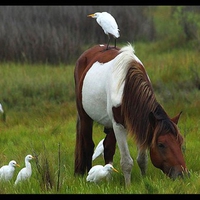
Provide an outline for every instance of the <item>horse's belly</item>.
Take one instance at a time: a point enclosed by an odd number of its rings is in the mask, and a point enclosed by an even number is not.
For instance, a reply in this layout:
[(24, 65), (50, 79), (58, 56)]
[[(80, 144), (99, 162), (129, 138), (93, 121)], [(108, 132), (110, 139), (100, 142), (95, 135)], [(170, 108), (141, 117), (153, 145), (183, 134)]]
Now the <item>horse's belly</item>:
[[(111, 127), (112, 125), (111, 120), (109, 117), (107, 105), (107, 97), (106, 84), (108, 80), (107, 79), (108, 68), (104, 67), (103, 66), (103, 65), (99, 63), (95, 63), (90, 69), (87, 73), (85, 77), (83, 82), (82, 93), (82, 104), (84, 109), (89, 116), (95, 121), (107, 127)], [(98, 69), (101, 68), (101, 70)]]

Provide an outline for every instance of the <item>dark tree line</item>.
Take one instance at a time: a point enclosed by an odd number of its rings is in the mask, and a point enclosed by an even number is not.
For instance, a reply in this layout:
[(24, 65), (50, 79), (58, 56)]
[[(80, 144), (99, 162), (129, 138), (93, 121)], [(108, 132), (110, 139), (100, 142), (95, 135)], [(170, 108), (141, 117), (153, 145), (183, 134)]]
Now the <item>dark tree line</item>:
[(58, 62), (69, 63), (76, 58), (83, 50), (84, 46), (89, 45), (93, 45), (99, 43), (103, 43), (107, 41), (107, 39), (100, 26), (93, 19), (87, 18), (88, 14), (98, 11), (108, 11), (115, 17), (121, 30), (121, 36), (119, 42), (131, 42), (138, 39), (153, 39), (153, 23), (149, 17), (145, 16), (144, 11), (149, 8), (140, 6), (62, 6), (0, 6), (0, 61), (11, 61), (22, 62), (27, 61), (32, 63), (37, 62), (60, 63)]
[(101, 43), (107, 43), (107, 37), (99, 25), (97, 24), (95, 19), (88, 18), (87, 15), (98, 11), (106, 11), (110, 13), (115, 17), (120, 29), (120, 37), (118, 40), (119, 43), (133, 42), (138, 40), (151, 41), (156, 39), (156, 33), (152, 15), (150, 13), (151, 10), (157, 8), (154, 6), (0, 6), (0, 61), (27, 62), (35, 63), (38, 62), (55, 64), (60, 63), (71, 63), (84, 51), (86, 47)]

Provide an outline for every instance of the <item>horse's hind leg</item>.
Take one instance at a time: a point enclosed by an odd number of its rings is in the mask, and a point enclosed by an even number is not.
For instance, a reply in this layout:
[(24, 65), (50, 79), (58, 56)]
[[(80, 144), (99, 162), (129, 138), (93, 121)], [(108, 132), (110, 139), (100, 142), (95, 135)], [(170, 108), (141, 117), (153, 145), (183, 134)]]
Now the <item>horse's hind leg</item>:
[(113, 162), (113, 157), (115, 153), (116, 145), (116, 140), (114, 132), (115, 131), (111, 128), (104, 128), (104, 132), (106, 133), (106, 136), (103, 142), (104, 148), (104, 156), (105, 164), (109, 164), (108, 163), (112, 164)]
[(94, 149), (94, 144), (92, 138), (92, 132), (93, 120), (86, 115), (85, 115), (83, 119), (83, 115), (81, 119), (78, 115), (76, 127), (76, 140), (75, 155), (75, 159), (74, 174), (79, 174), (83, 175), (87, 172), (88, 172), (92, 165), (92, 156)]

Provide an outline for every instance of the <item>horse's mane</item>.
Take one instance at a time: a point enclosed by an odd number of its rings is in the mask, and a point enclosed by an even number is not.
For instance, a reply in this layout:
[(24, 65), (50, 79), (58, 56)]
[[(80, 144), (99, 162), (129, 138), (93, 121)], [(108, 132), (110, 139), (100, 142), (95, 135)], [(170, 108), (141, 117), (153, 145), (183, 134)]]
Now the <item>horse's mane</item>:
[(143, 65), (140, 60), (136, 57), (134, 53), (135, 53), (134, 49), (131, 45), (130, 42), (128, 45), (124, 47), (119, 50), (119, 54), (116, 58), (114, 65), (113, 72), (113, 76), (116, 78), (118, 78), (118, 84), (114, 91), (118, 91), (118, 90), (121, 86), (123, 83), (128, 70), (130, 66), (130, 62), (135, 61), (139, 62), (142, 66)]
[[(134, 135), (136, 139), (136, 142), (142, 146), (142, 148), (146, 148), (156, 141), (157, 136), (170, 132), (176, 135), (178, 131), (176, 127), (162, 107), (157, 101), (153, 90), (152, 85), (145, 70), (143, 65), (139, 59), (135, 56), (133, 47), (129, 44), (128, 46), (124, 47), (120, 50), (119, 59), (117, 59), (115, 69), (115, 73), (120, 74), (119, 82), (118, 88), (124, 84), (124, 88), (122, 94), (122, 102), (121, 106), (122, 112), (125, 122), (126, 127), (131, 135)], [(159, 123), (157, 125), (156, 131), (153, 132), (152, 127), (149, 121), (149, 114), (152, 112)]]

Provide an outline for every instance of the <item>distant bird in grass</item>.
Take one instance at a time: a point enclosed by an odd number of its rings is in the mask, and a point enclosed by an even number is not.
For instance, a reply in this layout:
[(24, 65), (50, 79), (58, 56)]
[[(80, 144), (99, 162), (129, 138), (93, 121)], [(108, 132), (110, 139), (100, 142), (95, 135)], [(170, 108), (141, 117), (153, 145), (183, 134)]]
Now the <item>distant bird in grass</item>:
[(15, 160), (11, 160), (8, 165), (5, 165), (0, 168), (0, 180), (3, 181), (10, 181), (12, 178), (14, 174), (15, 169), (16, 165), (18, 167), (20, 167)]
[(108, 36), (108, 40), (106, 49), (108, 49), (110, 40), (110, 36), (111, 34), (114, 38), (115, 42), (115, 48), (116, 46), (116, 39), (120, 37), (118, 26), (115, 19), (112, 15), (107, 12), (97, 12), (93, 14), (89, 14), (88, 17), (96, 18), (97, 23), (101, 26), (104, 31), (104, 33)]
[(5, 112), (1, 103), (0, 104), (0, 111), (2, 114), (2, 121), (6, 122), (6, 116)]
[(104, 139), (103, 139), (98, 143), (97, 147), (96, 147), (94, 152), (92, 156), (92, 160), (94, 160), (98, 157), (100, 156), (104, 156), (104, 148), (103, 143)]
[(1, 102), (0, 104), (0, 112), (3, 113), (4, 113), (4, 112)]
[(22, 181), (26, 180), (30, 178), (32, 174), (32, 169), (30, 161), (33, 159), (35, 159), (35, 157), (31, 155), (27, 155), (25, 158), (25, 167), (20, 170), (15, 181), (15, 185)]
[(96, 165), (94, 166), (90, 169), (86, 178), (86, 181), (91, 182), (98, 183), (103, 180), (107, 180), (108, 181), (111, 175), (112, 171), (118, 172), (118, 170), (116, 170), (111, 164), (107, 164), (104, 166), (100, 165)]

